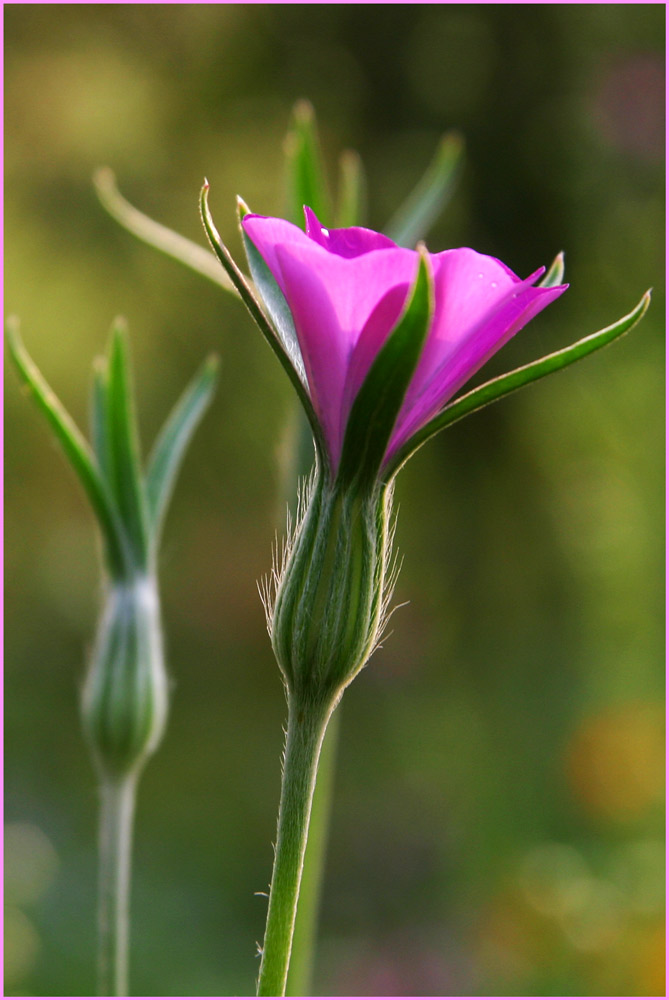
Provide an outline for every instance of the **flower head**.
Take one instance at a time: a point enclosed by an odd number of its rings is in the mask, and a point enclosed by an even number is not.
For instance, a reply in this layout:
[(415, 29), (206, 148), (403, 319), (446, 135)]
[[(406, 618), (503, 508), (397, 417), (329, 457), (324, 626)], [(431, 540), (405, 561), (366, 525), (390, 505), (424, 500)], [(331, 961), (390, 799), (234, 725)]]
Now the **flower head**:
[[(309, 208), (305, 208), (306, 232), (284, 220), (247, 214), (241, 222), (245, 233), (260, 254), (284, 296), (292, 316), (309, 394), (323, 431), (333, 472), (338, 468), (352, 406), (374, 362), (407, 307), (418, 268), (419, 251), (401, 248), (384, 235), (360, 227), (327, 230)], [(561, 295), (567, 286), (538, 287), (534, 284), (544, 271), (543, 267), (523, 281), (498, 259), (463, 248), (426, 255), (433, 290), (431, 315), (422, 348), (405, 390), (385, 449), (384, 464), (451, 399), (455, 392), (502, 346), (544, 307)]]
[(429, 438), (457, 419), (604, 346), (633, 326), (648, 308), (648, 293), (630, 314), (608, 328), (451, 399), (461, 386), (526, 323), (564, 291), (562, 254), (539, 285), (543, 267), (523, 280), (499, 260), (464, 247), (435, 254), (398, 247), (390, 238), (362, 227), (327, 230), (307, 207), (306, 232), (284, 220), (254, 215), (239, 201), (242, 231), (252, 282), (243, 275), (217, 231), (208, 206), (207, 183), (200, 194), (203, 221), (214, 252), (293, 384), (309, 419), (318, 457), (297, 521), (264, 593), (272, 643), (288, 689), (303, 704), (334, 703), (380, 642), (393, 583), (391, 556), (393, 478), (409, 456)]
[(321, 436), (323, 465), (315, 479), (306, 509), (276, 579), (276, 601), (270, 600), (270, 628), (274, 649), (290, 690), (314, 699), (320, 689), (335, 697), (366, 662), (384, 627), (383, 606), (392, 587), (389, 570), (389, 523), (392, 493), (390, 461), (494, 352), (566, 287), (534, 287), (542, 269), (523, 281), (499, 261), (466, 248), (435, 254), (398, 247), (389, 237), (361, 227), (327, 230), (309, 208), (305, 208), (306, 232), (284, 220), (247, 214), (241, 219), (249, 262), (258, 293), (284, 348)]

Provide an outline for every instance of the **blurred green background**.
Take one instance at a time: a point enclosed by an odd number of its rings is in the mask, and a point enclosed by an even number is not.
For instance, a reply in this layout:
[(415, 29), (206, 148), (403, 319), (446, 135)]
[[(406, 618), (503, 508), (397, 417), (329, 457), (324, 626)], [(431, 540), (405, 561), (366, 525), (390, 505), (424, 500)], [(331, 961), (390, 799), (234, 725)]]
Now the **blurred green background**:
[[(456, 425), (426, 447), (399, 477), (397, 544), (404, 558), (392, 634), (343, 699), (339, 757), (314, 991), (320, 995), (663, 995), (663, 545), (664, 8), (661, 4), (509, 5), (226, 4), (9, 5), (5, 12), (6, 311), (19, 314), (27, 347), (79, 423), (85, 422), (91, 365), (117, 312), (129, 319), (144, 449), (192, 372), (213, 348), (223, 357), (219, 392), (187, 459), (166, 528), (161, 575), (173, 696), (168, 736), (142, 778), (137, 819), (133, 900), (132, 989), (136, 995), (252, 994), (264, 916), (278, 800), (284, 699), (255, 583), (269, 567), (273, 532), (281, 525), (278, 453), (294, 408), (288, 381), (239, 303), (135, 240), (105, 215), (92, 192), (91, 172), (104, 163), (114, 168), (123, 194), (151, 215), (203, 244), (196, 201), (204, 174), (210, 179), (213, 216), (236, 252), (234, 195), (264, 214), (283, 212), (282, 140), (294, 99), (307, 96), (316, 106), (329, 165), (345, 145), (359, 149), (369, 172), (370, 223), (380, 229), (422, 172), (443, 130), (457, 126), (467, 138), (467, 165), (454, 199), (427, 242), (432, 251), (466, 244), (501, 258), (523, 276), (564, 249), (571, 290), (504, 349), (485, 372), (506, 370), (610, 324), (654, 285), (653, 305), (640, 327), (612, 349)], [(98, 607), (98, 560), (92, 520), (80, 489), (10, 370), (6, 382), (6, 994), (87, 995), (94, 989), (96, 789), (79, 728), (77, 696)]]

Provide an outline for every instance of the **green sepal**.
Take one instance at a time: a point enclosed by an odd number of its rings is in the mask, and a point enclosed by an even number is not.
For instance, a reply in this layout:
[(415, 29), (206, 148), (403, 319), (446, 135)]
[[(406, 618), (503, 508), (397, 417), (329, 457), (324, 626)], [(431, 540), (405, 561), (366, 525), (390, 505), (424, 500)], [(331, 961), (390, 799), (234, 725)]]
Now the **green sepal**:
[(366, 181), (364, 169), (361, 158), (357, 152), (352, 150), (344, 150), (340, 156), (339, 161), (339, 177), (338, 200), (336, 218), (336, 227), (345, 228), (364, 225), (364, 221), (366, 213)]
[(18, 320), (13, 316), (6, 321), (7, 340), (11, 356), (21, 377), (30, 390), (39, 408), (45, 416), (89, 499), (98, 520), (104, 543), (105, 560), (111, 575), (115, 577), (123, 577), (127, 567), (129, 555), (127, 542), (114, 499), (102, 474), (94, 454), (67, 412), (55, 395), (28, 354), (20, 338)]
[(111, 488), (116, 498), (116, 502), (130, 542), (137, 568), (147, 569), (149, 563), (150, 549), (146, 503), (139, 453), (139, 446), (129, 369), (126, 326), (123, 320), (117, 319), (113, 325), (109, 353), (107, 399), (107, 434), (109, 450), (109, 476)]
[(538, 283), (537, 287), (551, 288), (562, 284), (564, 276), (564, 253), (560, 252), (555, 258), (543, 279)]
[(412, 192), (396, 212), (383, 230), (398, 245), (413, 248), (418, 240), (424, 238), (450, 198), (458, 178), (462, 162), (464, 143), (462, 137), (457, 132), (448, 132), (442, 138), (435, 154), (426, 171)]
[(203, 276), (229, 292), (238, 293), (226, 273), (221, 271), (215, 259), (208, 250), (165, 226), (155, 221), (136, 208), (121, 195), (116, 184), (115, 174), (107, 167), (99, 169), (94, 175), (93, 182), (99, 201), (111, 217), (115, 219), (121, 226), (144, 242)]
[(607, 345), (633, 328), (640, 320), (648, 308), (651, 294), (649, 289), (631, 312), (610, 326), (586, 337), (565, 348), (489, 381), (465, 394), (448, 405), (404, 444), (392, 458), (384, 472), (383, 478), (387, 483), (394, 477), (402, 466), (426, 441), (444, 428), (467, 415), (528, 384), (565, 367)]
[(110, 444), (108, 430), (108, 366), (106, 358), (97, 358), (94, 362), (93, 378), (91, 390), (90, 415), (91, 440), (94, 453), (102, 476), (109, 487), (110, 481)]
[(403, 314), (375, 359), (353, 403), (347, 424), (337, 478), (338, 482), (347, 483), (355, 481), (362, 487), (369, 487), (376, 480), (397, 417), (420, 356), (430, 324), (433, 310), (433, 283), (427, 251), (421, 246), (419, 250), (419, 262), (416, 278)]
[(333, 483), (326, 471), (320, 467), (309, 482), (303, 513), (292, 538), (287, 541), (284, 560), (275, 577), (276, 594), (273, 608), (271, 591), (265, 595), (268, 599), (268, 623), (274, 651), (289, 693), (302, 703), (333, 703), (343, 689), (363, 667), (376, 647), (385, 626), (385, 615), (395, 576), (389, 567), (392, 533), (389, 522), (392, 503), (392, 486), (380, 489), (360, 489), (357, 483), (342, 485), (339, 480)]
[(251, 212), (243, 199), (237, 197), (239, 227), (251, 275), (256, 291), (262, 302), (269, 320), (291, 362), (304, 386), (307, 387), (307, 377), (293, 318), (286, 300), (269, 268), (253, 243), (247, 235), (241, 223), (244, 216)]
[(155, 443), (148, 461), (145, 479), (145, 490), (152, 545), (157, 550), (164, 517), (185, 452), (202, 417), (213, 397), (219, 368), (219, 359), (213, 355), (207, 359), (174, 406)]
[(326, 180), (321, 155), (314, 109), (308, 101), (300, 100), (294, 105), (290, 126), (284, 142), (289, 218), (296, 224), (304, 228), (303, 206), (307, 205), (312, 209), (324, 225), (328, 225), (332, 216), (331, 199)]
[(203, 224), (215, 253), (238, 291), (243, 302), (271, 348), (281, 363), (298, 395), (310, 423), (317, 450), (322, 461), (327, 462), (327, 451), (321, 427), (312, 404), (310, 397), (279, 336), (267, 314), (263, 303), (238, 267), (221, 238), (213, 221), (208, 204), (209, 184), (205, 181), (200, 198), (200, 206)]

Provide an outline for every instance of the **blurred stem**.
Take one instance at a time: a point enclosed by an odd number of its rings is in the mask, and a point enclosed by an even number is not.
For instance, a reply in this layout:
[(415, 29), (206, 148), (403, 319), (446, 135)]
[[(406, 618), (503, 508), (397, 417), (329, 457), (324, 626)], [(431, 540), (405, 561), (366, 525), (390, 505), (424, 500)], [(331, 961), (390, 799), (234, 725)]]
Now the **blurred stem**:
[(257, 996), (284, 997), (291, 952), (295, 920), (319, 756), (325, 730), (333, 705), (315, 703), (304, 699), (298, 702), (292, 694), (289, 698), (289, 710), (276, 847), (269, 900), (267, 919), (258, 984)]
[(98, 952), (98, 996), (128, 996), (128, 958), (130, 874), (133, 820), (137, 779), (136, 773), (115, 779), (103, 778), (101, 788), (100, 832), (99, 847)]
[(322, 744), (307, 841), (299, 900), (294, 928), (293, 943), (286, 990), (286, 995), (290, 997), (303, 997), (312, 995), (311, 989), (321, 892), (327, 847), (338, 743), (340, 707), (331, 717)]

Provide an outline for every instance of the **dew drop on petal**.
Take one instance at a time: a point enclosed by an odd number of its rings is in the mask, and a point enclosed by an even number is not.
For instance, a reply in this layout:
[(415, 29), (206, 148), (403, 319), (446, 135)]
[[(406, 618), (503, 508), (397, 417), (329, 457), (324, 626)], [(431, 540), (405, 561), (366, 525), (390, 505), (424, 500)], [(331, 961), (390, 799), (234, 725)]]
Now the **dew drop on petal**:
[(326, 237), (329, 237), (330, 234), (328, 229), (322, 227), (321, 230), (320, 229), (322, 235)]

